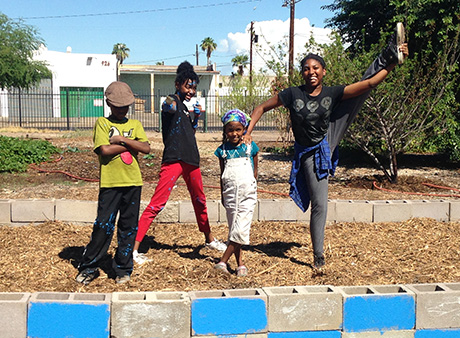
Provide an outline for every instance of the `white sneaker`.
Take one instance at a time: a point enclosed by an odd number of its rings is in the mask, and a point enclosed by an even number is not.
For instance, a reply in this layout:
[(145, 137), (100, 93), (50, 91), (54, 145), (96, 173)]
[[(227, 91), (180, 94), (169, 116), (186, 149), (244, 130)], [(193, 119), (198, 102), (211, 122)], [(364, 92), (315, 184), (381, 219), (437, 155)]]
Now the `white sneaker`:
[(149, 259), (145, 254), (141, 253), (139, 253), (135, 251), (134, 253), (133, 251), (133, 259), (136, 264), (141, 265), (147, 262), (152, 261), (152, 259)]
[(227, 249), (227, 245), (224, 243), (216, 239), (215, 238), (212, 242), (208, 243), (205, 244), (206, 247), (212, 249), (217, 250), (223, 252)]
[(405, 43), (405, 29), (403, 23), (399, 22), (398, 22), (396, 26), (396, 45), (398, 57), (398, 64), (402, 64), (404, 61), (404, 55), (399, 49), (400, 46)]

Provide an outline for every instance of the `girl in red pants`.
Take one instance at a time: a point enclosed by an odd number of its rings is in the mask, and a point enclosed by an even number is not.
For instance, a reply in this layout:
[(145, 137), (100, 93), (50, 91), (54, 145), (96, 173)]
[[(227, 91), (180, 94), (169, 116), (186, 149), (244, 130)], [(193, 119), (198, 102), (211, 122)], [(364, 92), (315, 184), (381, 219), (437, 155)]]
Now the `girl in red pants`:
[(204, 233), (207, 247), (221, 251), (226, 251), (226, 245), (213, 237), (210, 229), (201, 173), (199, 165), (200, 158), (195, 136), (195, 131), (202, 106), (196, 105), (191, 113), (183, 102), (188, 101), (195, 96), (199, 79), (191, 64), (186, 61), (179, 65), (175, 82), (176, 91), (174, 95), (170, 95), (162, 106), (162, 128), (164, 149), (159, 181), (152, 199), (139, 220), (138, 230), (134, 247), (133, 258), (136, 263), (141, 264), (147, 260), (146, 256), (138, 251), (141, 242), (154, 219), (167, 203), (171, 192), (178, 178), (182, 175), (187, 185), (195, 212), (199, 230)]

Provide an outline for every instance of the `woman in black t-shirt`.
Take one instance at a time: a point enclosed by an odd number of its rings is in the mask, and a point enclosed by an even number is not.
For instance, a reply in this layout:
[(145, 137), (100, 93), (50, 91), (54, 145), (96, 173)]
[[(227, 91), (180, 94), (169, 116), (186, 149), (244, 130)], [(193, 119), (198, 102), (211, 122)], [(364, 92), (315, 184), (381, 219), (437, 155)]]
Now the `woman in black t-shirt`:
[(337, 145), (360, 108), (371, 90), (384, 80), (390, 71), (396, 66), (398, 59), (398, 51), (406, 57), (408, 53), (407, 43), (397, 47), (394, 43), (390, 43), (369, 68), (361, 81), (345, 86), (335, 86), (331, 87), (323, 86), (322, 81), (326, 73), (326, 66), (323, 58), (315, 54), (308, 54), (301, 62), (301, 72), (305, 84), (298, 87), (289, 87), (255, 108), (251, 116), (251, 121), (244, 138), (246, 143), (252, 142), (251, 134), (257, 122), (265, 112), (282, 105), (289, 109), (293, 133), (295, 138), (295, 154), (289, 181), (290, 185), (290, 196), (305, 213), (311, 202), (310, 232), (312, 241), (314, 257), (314, 268), (320, 268), (325, 265), (324, 256), (324, 231), (327, 215), (328, 193), (328, 174), (333, 175), (337, 164)]

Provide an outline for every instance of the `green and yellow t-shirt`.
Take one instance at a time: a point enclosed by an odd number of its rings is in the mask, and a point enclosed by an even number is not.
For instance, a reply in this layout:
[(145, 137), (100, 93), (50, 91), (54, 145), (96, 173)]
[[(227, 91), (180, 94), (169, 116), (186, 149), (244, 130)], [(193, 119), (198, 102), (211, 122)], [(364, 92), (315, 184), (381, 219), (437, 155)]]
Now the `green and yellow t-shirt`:
[(135, 186), (142, 186), (142, 178), (137, 156), (137, 154), (127, 151), (123, 153), (111, 156), (103, 156), (98, 153), (98, 148), (103, 145), (110, 145), (109, 138), (114, 135), (121, 135), (127, 138), (143, 142), (147, 142), (148, 140), (142, 125), (138, 120), (126, 119), (122, 121), (118, 121), (110, 118), (100, 117), (95, 124), (93, 132), (94, 150), (99, 155), (100, 171), (100, 187), (105, 188)]

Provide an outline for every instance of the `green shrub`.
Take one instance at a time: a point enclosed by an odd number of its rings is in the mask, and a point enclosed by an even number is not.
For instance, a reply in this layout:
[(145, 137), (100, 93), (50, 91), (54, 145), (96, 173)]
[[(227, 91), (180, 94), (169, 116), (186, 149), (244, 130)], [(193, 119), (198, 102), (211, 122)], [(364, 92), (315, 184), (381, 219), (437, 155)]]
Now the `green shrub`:
[(54, 146), (49, 142), (45, 140), (35, 140), (2, 136), (0, 134), (0, 172), (22, 172), (26, 171), (29, 164), (34, 163), (40, 163), (49, 160), (52, 154), (59, 153), (59, 149)]

